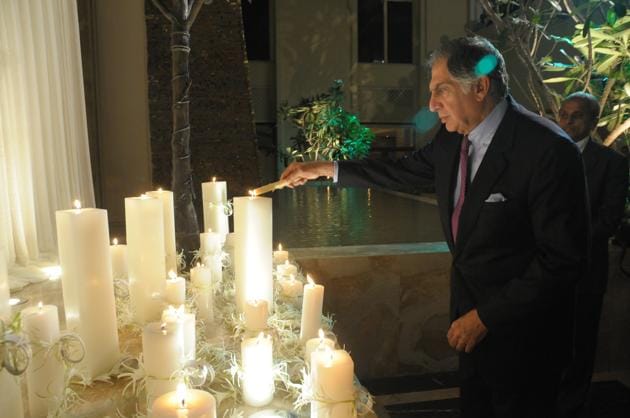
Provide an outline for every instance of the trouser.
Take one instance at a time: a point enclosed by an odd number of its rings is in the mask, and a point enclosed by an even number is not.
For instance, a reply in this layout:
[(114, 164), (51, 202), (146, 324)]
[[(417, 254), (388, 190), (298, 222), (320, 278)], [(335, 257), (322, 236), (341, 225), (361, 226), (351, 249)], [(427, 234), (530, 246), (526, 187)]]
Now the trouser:
[(558, 416), (564, 418), (588, 416), (587, 406), (589, 398), (589, 391), (594, 367), (597, 345), (599, 325), (602, 308), (603, 294), (599, 293), (577, 293), (576, 298), (574, 340), (574, 355), (572, 361), (563, 373), (558, 399)]

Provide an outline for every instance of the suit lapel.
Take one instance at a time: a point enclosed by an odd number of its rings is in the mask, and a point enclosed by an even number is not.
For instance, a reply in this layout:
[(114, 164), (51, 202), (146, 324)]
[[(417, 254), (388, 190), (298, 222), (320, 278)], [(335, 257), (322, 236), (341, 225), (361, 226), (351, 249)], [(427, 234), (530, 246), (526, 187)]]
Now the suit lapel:
[(442, 161), (436, 163), (436, 191), (440, 216), (447, 243), (452, 252), (454, 249), (454, 243), (452, 239), (451, 221), (450, 221), (453, 208), (453, 195), (454, 191), (459, 159), (459, 151), (461, 144), (462, 136), (454, 133), (446, 133), (442, 139), (442, 145), (445, 151), (441, 155)]
[(504, 153), (511, 148), (514, 128), (514, 124), (515, 112), (510, 101), (505, 115), (498, 128), (488, 148), (480, 166), (469, 188), (465, 199), (460, 217), (459, 224), (458, 238), (455, 247), (455, 258), (461, 251), (473, 230), (480, 212), (486, 199), (490, 194), (493, 187), (507, 166), (507, 160)]

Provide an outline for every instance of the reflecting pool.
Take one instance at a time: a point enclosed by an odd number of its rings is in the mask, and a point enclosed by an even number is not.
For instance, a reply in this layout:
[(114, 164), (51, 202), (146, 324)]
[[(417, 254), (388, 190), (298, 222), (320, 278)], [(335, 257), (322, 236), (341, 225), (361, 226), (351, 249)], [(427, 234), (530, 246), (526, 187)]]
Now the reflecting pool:
[(273, 193), (273, 212), (274, 248), (279, 242), (288, 248), (298, 248), (406, 243), (439, 242), (444, 240), (441, 228), (438, 211), (435, 205), (412, 198), (373, 189), (339, 188), (332, 186), (308, 186), (295, 189), (278, 190)]

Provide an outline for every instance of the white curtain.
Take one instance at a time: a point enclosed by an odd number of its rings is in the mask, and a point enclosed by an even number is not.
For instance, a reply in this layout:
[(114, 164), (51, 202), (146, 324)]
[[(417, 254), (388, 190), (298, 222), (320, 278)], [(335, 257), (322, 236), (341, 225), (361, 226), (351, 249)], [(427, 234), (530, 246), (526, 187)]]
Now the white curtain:
[(6, 252), (9, 263), (16, 262), (23, 265), (36, 260), (41, 252), (56, 252), (55, 210), (70, 208), (74, 199), (79, 199), (85, 207), (95, 205), (91, 173), (84, 97), (76, 0), (0, 0), (0, 249)]

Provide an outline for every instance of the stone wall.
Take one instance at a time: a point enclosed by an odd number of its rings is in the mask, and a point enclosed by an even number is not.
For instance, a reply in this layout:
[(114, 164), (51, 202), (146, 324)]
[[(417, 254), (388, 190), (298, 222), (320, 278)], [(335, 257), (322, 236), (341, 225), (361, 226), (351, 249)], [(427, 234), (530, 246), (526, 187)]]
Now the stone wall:
[[(200, 183), (209, 180), (213, 175), (229, 183), (229, 195), (244, 195), (246, 191), (260, 183), (256, 150), (256, 141), (248, 72), (243, 35), (240, 2), (215, 1), (203, 6), (191, 30), (190, 74), (192, 81), (190, 96), (191, 150), (198, 219), (202, 220)], [(171, 106), (171, 81), (170, 22), (147, 0), (145, 6), (146, 13), (151, 146), (154, 186), (170, 188), (171, 176), (171, 160), (170, 141), (172, 125)]]

